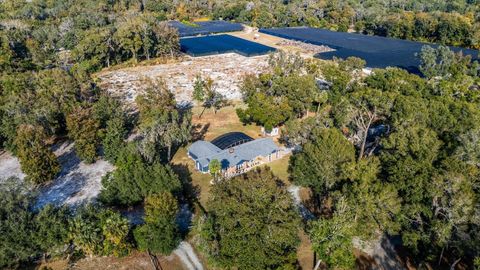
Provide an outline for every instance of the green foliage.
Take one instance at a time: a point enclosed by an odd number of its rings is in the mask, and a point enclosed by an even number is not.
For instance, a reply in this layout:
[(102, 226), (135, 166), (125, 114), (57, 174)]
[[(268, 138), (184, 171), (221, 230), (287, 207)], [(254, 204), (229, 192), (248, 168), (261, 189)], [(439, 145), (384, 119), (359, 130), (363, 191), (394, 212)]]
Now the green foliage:
[(37, 247), (35, 241), (35, 224), (33, 218), (33, 213), (29, 212), (30, 203), (33, 198), (25, 186), (21, 183), (19, 179), (8, 179), (4, 182), (0, 183), (0, 267), (5, 268), (15, 268), (20, 264), (28, 261), (32, 255), (36, 255), (37, 251)]
[(78, 62), (91, 61), (94, 70), (117, 63), (131, 59), (136, 61), (153, 57), (166, 56), (175, 56), (179, 50), (179, 39), (177, 31), (172, 28), (165, 22), (161, 22), (149, 15), (129, 15), (121, 19), (114, 25), (103, 27), (95, 27), (81, 33), (82, 37), (79, 41), (73, 52), (74, 57)]
[(467, 73), (469, 71), (467, 69), (470, 62), (470, 57), (465, 57), (452, 51), (449, 47), (444, 46), (440, 46), (436, 49), (429, 46), (424, 46), (421, 51), (419, 55), (420, 60), (421, 64), (419, 68), (422, 73), (428, 78), (439, 77), (456, 77), (461, 74)]
[(74, 140), (75, 144), (75, 150), (78, 157), (87, 163), (92, 163), (95, 161), (97, 154), (97, 150), (99, 143), (98, 131), (100, 127), (100, 123), (93, 117), (93, 112), (91, 108), (76, 107), (68, 116), (66, 120), (69, 137)]
[(77, 249), (88, 255), (108, 255), (123, 256), (128, 254), (130, 249), (130, 245), (128, 241), (129, 226), (128, 221), (119, 214), (111, 210), (101, 209), (93, 205), (89, 205), (79, 208), (74, 218), (69, 221), (69, 237)]
[(112, 213), (107, 210), (102, 216), (102, 229), (104, 238), (103, 243), (103, 254), (119, 257), (128, 255), (132, 247), (129, 242), (129, 238), (130, 228), (129, 221), (118, 213)]
[(219, 109), (228, 105), (229, 104), (225, 97), (220, 93), (215, 90), (215, 85), (213, 79), (208, 77), (204, 79), (199, 75), (197, 75), (194, 84), (193, 99), (202, 102), (203, 109), (199, 117), (200, 119), (206, 109), (212, 108), (215, 114)]
[(316, 117), (311, 117), (304, 119), (296, 119), (287, 121), (281, 133), (281, 140), (290, 146), (303, 145), (308, 142), (314, 139), (315, 131), (321, 128), (326, 128), (333, 125), (332, 119), (329, 116), (327, 110), (318, 111)]
[(122, 148), (125, 147), (125, 142), (124, 140), (127, 132), (126, 131), (124, 120), (122, 117), (117, 117), (111, 119), (107, 121), (106, 126), (105, 134), (102, 142), (104, 153), (104, 158), (114, 164)]
[[(351, 268), (352, 247), (350, 243), (352, 237), (365, 241), (379, 237), (381, 233), (400, 234), (404, 246), (414, 255), (417, 263), (439, 263), (452, 265), (457, 258), (464, 259), (470, 263), (478, 252), (478, 223), (472, 206), (479, 193), (474, 187), (478, 177), (478, 149), (476, 141), (478, 126), (478, 98), (475, 84), (477, 73), (471, 71), (476, 65), (467, 58), (454, 54), (446, 47), (437, 50), (424, 49), (424, 62), (426, 73), (431, 72), (431, 78), (424, 79), (398, 69), (377, 70), (369, 77), (352, 79), (360, 63), (345, 61), (327, 64), (307, 63), (307, 72), (317, 74), (331, 83), (327, 100), (316, 117), (289, 121), (285, 128), (284, 140), (302, 148), (291, 157), (290, 171), (293, 182), (311, 188), (319, 197), (315, 202), (321, 214), (312, 231), (312, 244), (324, 253), (328, 250), (334, 254), (323, 259), (330, 267)], [(349, 220), (347, 231), (341, 234), (341, 239), (329, 241), (323, 239), (337, 239), (333, 236), (339, 231), (341, 202), (348, 210), (344, 220)], [(250, 89), (257, 89), (260, 82), (246, 82)], [(326, 140), (328, 131), (336, 135)], [(429, 61), (427, 53), (433, 54), (434, 59)]]
[(43, 208), (40, 211), (35, 217), (36, 228), (35, 229), (35, 242), (38, 243), (40, 249), (46, 252), (56, 248), (58, 249), (62, 249), (64, 244), (68, 242), (68, 221), (70, 217), (70, 210), (66, 207), (57, 208), (52, 205), (48, 205)]
[(41, 126), (48, 135), (57, 135), (65, 132), (65, 116), (76, 102), (80, 90), (76, 81), (70, 74), (60, 69), (56, 68), (37, 72), (21, 72), (13, 74), (0, 74), (0, 109), (3, 116), (0, 128), (2, 135), (5, 139), (5, 146), (12, 151), (16, 151), (13, 142), (16, 135), (16, 130), (19, 125), (26, 124)]
[(313, 141), (307, 143), (302, 147), (302, 151), (296, 155), (292, 156), (290, 163), (290, 167), (291, 177), (294, 183), (312, 188), (318, 194), (325, 194), (334, 188), (342, 180), (343, 168), (347, 163), (354, 161), (355, 157), (355, 151), (354, 147), (338, 130), (334, 129), (321, 128), (314, 131)]
[(247, 76), (244, 81), (241, 87), (243, 98), (248, 107), (245, 109), (237, 108), (237, 114), (242, 122), (247, 123), (253, 122), (260, 125), (264, 126), (267, 131), (284, 123), (288, 120), (295, 117), (300, 117), (307, 113), (314, 102), (318, 102), (318, 98), (320, 94), (313, 75), (301, 73), (306, 69), (304, 61), (299, 55), (289, 55), (284, 53), (280, 53), (270, 56), (269, 63), (274, 72), (262, 74), (258, 77), (254, 76)]
[(53, 180), (60, 171), (60, 166), (56, 157), (45, 142), (47, 138), (42, 128), (26, 125), (20, 125), (17, 130), (17, 134), (14, 143), (17, 149), (17, 153), (21, 166), (22, 170), (27, 176), (27, 180), (35, 184), (42, 184)]
[[(154, 81), (146, 80), (147, 87), (145, 93), (137, 97), (136, 102), (138, 105), (140, 112), (139, 126), (141, 137), (139, 144), (139, 149), (143, 157), (152, 163), (155, 159), (168, 162), (172, 157), (172, 149), (185, 143), (190, 139), (191, 123), (191, 113), (188, 111), (184, 111), (176, 107), (176, 103), (172, 93), (168, 89), (164, 81), (158, 80)], [(166, 153), (166, 158), (161, 156)]]
[(193, 99), (200, 102), (203, 102), (205, 97), (205, 92), (204, 87), (205, 89), (205, 83), (202, 79), (200, 75), (197, 75), (195, 79), (194, 86), (193, 95)]
[(168, 165), (165, 166), (158, 162), (149, 163), (145, 162), (141, 155), (136, 150), (134, 145), (131, 144), (121, 150), (118, 156), (115, 165), (117, 167), (115, 171), (108, 174), (102, 178), (102, 189), (100, 195), (100, 200), (108, 204), (117, 205), (133, 205), (142, 202), (147, 196), (163, 192), (167, 192), (176, 193), (180, 191), (181, 187), (181, 183), (178, 177)]
[(178, 245), (180, 241), (180, 236), (176, 222), (176, 217), (178, 210), (178, 204), (176, 198), (171, 193), (163, 192), (158, 194), (154, 194), (146, 197), (145, 202), (145, 224), (135, 229), (134, 234), (135, 239), (140, 250), (146, 250), (160, 253), (166, 255), (170, 254)]
[[(385, 232), (390, 235), (394, 235), (398, 233), (400, 229), (400, 225), (398, 221), (398, 217), (401, 212), (401, 200), (397, 193), (398, 192), (394, 184), (383, 182), (380, 176), (380, 161), (377, 157), (362, 158), (356, 164), (350, 163), (344, 172), (344, 176), (350, 180), (343, 185), (343, 187), (338, 189), (344, 195), (345, 201), (355, 216), (350, 225), (355, 227), (355, 235), (361, 239), (365, 240), (369, 240), (378, 236), (378, 232)], [(337, 196), (337, 191), (334, 196)]]
[(248, 102), (249, 106), (247, 110), (241, 109), (237, 109), (237, 114), (242, 122), (247, 123), (254, 122), (258, 124), (263, 125), (267, 131), (269, 131), (281, 124), (285, 122), (293, 113), (291, 108), (286, 101), (286, 98), (273, 98), (261, 93), (258, 93), (251, 97)]
[(215, 176), (216, 178), (217, 176), (217, 175), (221, 170), (222, 169), (220, 161), (216, 159), (214, 159), (210, 161), (209, 166), (209, 172)]
[(353, 217), (348, 207), (344, 201), (340, 201), (332, 218), (323, 218), (311, 223), (310, 236), (312, 243), (313, 249), (319, 257), (317, 258), (320, 260), (330, 269), (355, 269), (355, 257), (353, 253), (353, 246), (352, 241), (355, 234), (355, 227), (352, 222)]
[(207, 219), (203, 221), (202, 230), (202, 238), (206, 244), (209, 255), (217, 262), (227, 268), (237, 267), (243, 269), (269, 269), (285, 267), (294, 264), (296, 248), (299, 243), (298, 233), (299, 217), (289, 193), (277, 178), (267, 169), (259, 169), (226, 181), (221, 181), (213, 186), (208, 204), (209, 213)]
[(101, 143), (103, 147), (104, 158), (114, 164), (119, 152), (123, 148), (125, 144), (124, 140), (127, 134), (126, 121), (126, 115), (122, 109), (122, 105), (120, 101), (108, 95), (102, 95), (93, 105), (93, 116), (97, 121), (99, 123), (101, 136)]

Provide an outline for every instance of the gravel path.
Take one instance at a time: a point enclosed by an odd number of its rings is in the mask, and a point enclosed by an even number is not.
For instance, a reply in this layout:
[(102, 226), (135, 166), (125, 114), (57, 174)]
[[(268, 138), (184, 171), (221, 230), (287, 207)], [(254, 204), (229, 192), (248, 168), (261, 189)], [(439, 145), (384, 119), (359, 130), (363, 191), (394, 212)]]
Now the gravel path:
[(293, 198), (294, 202), (298, 209), (302, 218), (305, 220), (311, 220), (315, 219), (315, 217), (302, 203), (300, 196), (300, 187), (298, 186), (292, 185), (287, 188), (287, 189)]
[(188, 270), (202, 270), (204, 269), (200, 261), (194, 251), (192, 247), (188, 242), (182, 241), (179, 246), (174, 252), (181, 260), (183, 264), (187, 267)]

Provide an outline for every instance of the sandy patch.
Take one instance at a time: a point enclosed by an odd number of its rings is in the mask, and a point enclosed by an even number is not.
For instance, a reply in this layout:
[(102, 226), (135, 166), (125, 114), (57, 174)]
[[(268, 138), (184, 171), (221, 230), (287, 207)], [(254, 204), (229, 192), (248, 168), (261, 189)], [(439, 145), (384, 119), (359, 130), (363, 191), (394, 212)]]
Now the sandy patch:
[(25, 178), (25, 174), (21, 171), (20, 164), (17, 158), (13, 157), (9, 152), (5, 152), (0, 155), (0, 182), (12, 177), (18, 178), (22, 180)]
[(228, 99), (233, 100), (237, 100), (241, 99), (241, 94), (239, 90), (239, 85), (242, 81), (243, 77), (248, 74), (258, 74), (267, 70), (268, 66), (268, 55), (251, 57), (247, 57), (234, 53), (227, 53), (227, 54), (199, 57), (194, 57), (186, 56), (183, 60), (179, 62), (148, 66), (128, 68), (110, 71), (101, 72), (95, 76), (99, 79), (99, 85), (114, 96), (119, 97), (130, 103), (134, 101), (137, 95), (143, 90), (142, 79), (146, 77), (154, 79), (161, 78), (165, 80), (170, 91), (175, 94), (176, 101), (180, 103), (191, 102), (193, 90), (193, 86), (197, 73), (204, 77), (209, 77), (213, 79), (215, 83), (215, 89), (222, 94)]
[[(87, 202), (95, 199), (98, 195), (101, 189), (101, 178), (108, 172), (114, 169), (113, 165), (103, 160), (98, 160), (92, 164), (86, 164), (77, 157), (73, 148), (73, 143), (65, 142), (55, 147), (54, 151), (62, 168), (57, 178), (47, 185), (38, 189), (38, 198), (36, 203), (36, 207), (42, 207), (48, 204), (63, 205), (65, 204), (74, 206), (80, 203)], [(0, 181), (12, 177), (16, 177), (22, 180), (26, 177), (22, 172), (17, 158), (8, 153), (3, 153), (0, 157)]]

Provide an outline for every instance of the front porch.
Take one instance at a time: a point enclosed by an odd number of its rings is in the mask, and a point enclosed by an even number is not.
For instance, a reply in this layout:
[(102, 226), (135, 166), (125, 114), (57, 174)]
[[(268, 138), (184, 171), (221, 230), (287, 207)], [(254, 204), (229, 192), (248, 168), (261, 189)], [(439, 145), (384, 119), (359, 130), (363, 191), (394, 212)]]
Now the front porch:
[(266, 156), (259, 156), (255, 158), (256, 159), (250, 161), (246, 161), (241, 164), (234, 166), (229, 167), (225, 169), (222, 169), (221, 174), (223, 178), (231, 178), (242, 174), (247, 172), (256, 167), (273, 161), (281, 158), (285, 155), (285, 151), (281, 150)]

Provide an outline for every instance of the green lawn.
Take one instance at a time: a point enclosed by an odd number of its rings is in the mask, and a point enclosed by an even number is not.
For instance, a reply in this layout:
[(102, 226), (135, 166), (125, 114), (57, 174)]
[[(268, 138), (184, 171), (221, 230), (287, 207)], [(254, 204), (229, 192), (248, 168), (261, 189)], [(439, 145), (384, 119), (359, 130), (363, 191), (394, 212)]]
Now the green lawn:
[(288, 185), (290, 184), (288, 170), (290, 155), (287, 155), (280, 159), (264, 165), (270, 167), (275, 176), (279, 178)]

